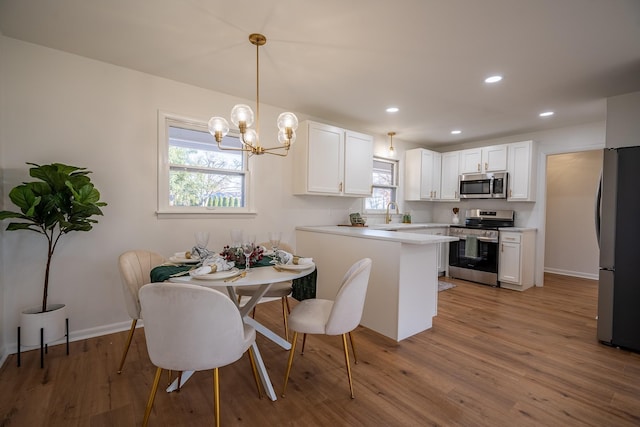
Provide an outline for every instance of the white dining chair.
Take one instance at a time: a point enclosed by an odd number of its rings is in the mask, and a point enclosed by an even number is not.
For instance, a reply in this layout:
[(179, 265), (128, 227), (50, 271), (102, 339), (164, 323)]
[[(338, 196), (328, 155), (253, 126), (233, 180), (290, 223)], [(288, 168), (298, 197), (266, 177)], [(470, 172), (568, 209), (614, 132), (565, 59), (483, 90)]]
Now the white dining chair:
[(294, 307), (289, 317), (289, 327), (294, 333), (286, 370), (282, 395), (284, 398), (293, 361), (298, 333), (303, 333), (302, 355), (304, 350), (307, 334), (342, 335), (344, 354), (349, 383), (351, 398), (354, 398), (352, 378), (347, 341), (347, 334), (349, 334), (355, 362), (357, 362), (353, 338), (351, 333), (359, 324), (362, 316), (372, 263), (371, 259), (365, 258), (352, 265), (343, 278), (342, 283), (334, 300), (320, 299), (307, 299), (302, 301)]
[(228, 296), (217, 290), (196, 285), (161, 282), (148, 284), (142, 287), (139, 293), (148, 353), (151, 361), (157, 368), (143, 421), (143, 426), (147, 425), (163, 369), (178, 371), (192, 371), (213, 370), (214, 405), (216, 426), (220, 426), (219, 368), (237, 361), (248, 349), (255, 382), (261, 397), (261, 389), (251, 346), (255, 341), (256, 334), (254, 328), (244, 323), (236, 305)]
[[(278, 298), (281, 300), (283, 320), (285, 334), (285, 338), (289, 341), (288, 314), (291, 312), (288, 297), (293, 292), (292, 281), (285, 281), (272, 284), (269, 289), (263, 297), (264, 298)], [(238, 297), (238, 303), (240, 304), (242, 297), (252, 297), (258, 288), (254, 286), (238, 286), (234, 289)], [(279, 249), (293, 254), (293, 249), (285, 243), (280, 243)], [(268, 247), (268, 242), (258, 244), (262, 246)], [(256, 308), (254, 307), (252, 315), (255, 319)]]
[(128, 313), (132, 320), (130, 329), (127, 340), (117, 372), (119, 375), (122, 371), (123, 367), (136, 327), (138, 319), (140, 319), (140, 305), (138, 294), (141, 287), (150, 282), (150, 273), (153, 268), (164, 263), (166, 260), (163, 256), (154, 252), (143, 250), (133, 250), (122, 253), (119, 257), (118, 263), (126, 307)]

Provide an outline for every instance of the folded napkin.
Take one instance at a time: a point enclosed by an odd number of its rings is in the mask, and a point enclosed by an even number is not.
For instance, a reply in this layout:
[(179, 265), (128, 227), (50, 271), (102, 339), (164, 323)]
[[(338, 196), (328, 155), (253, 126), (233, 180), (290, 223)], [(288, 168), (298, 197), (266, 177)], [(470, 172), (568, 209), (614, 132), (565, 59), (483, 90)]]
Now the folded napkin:
[(189, 272), (190, 276), (197, 276), (204, 275), (216, 272), (226, 271), (229, 270), (235, 266), (235, 263), (232, 261), (226, 261), (224, 258), (217, 256), (208, 258), (203, 261), (203, 265)]
[(282, 250), (278, 250), (276, 253), (276, 256), (282, 264), (294, 264), (299, 265), (310, 264), (314, 263), (312, 258), (307, 258), (299, 257)]

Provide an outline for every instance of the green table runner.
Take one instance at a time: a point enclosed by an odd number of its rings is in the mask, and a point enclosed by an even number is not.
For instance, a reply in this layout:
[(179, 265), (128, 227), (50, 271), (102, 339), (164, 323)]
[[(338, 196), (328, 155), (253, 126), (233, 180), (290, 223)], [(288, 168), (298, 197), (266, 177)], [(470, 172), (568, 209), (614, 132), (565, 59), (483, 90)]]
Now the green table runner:
[[(316, 297), (317, 268), (306, 276), (293, 280), (292, 285), (293, 288), (292, 297), (299, 301), (306, 299), (311, 299)], [(192, 265), (160, 265), (152, 269), (150, 273), (151, 282), (162, 282), (167, 280), (173, 275), (179, 273), (188, 271), (195, 267)], [(272, 266), (271, 262), (272, 258), (269, 256), (264, 256), (261, 260), (256, 263), (251, 265), (251, 268), (258, 268)], [(244, 265), (239, 267), (243, 269)]]

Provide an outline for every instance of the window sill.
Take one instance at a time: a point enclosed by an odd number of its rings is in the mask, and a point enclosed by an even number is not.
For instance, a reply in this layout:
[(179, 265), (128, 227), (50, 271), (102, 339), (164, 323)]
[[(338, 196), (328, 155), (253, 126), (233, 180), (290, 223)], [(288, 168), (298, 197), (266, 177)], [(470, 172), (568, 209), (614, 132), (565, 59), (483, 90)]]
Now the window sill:
[(246, 210), (211, 209), (192, 209), (186, 208), (182, 210), (177, 209), (167, 210), (160, 210), (156, 211), (156, 214), (159, 219), (174, 219), (179, 218), (181, 219), (190, 218), (252, 218), (256, 216), (258, 212)]

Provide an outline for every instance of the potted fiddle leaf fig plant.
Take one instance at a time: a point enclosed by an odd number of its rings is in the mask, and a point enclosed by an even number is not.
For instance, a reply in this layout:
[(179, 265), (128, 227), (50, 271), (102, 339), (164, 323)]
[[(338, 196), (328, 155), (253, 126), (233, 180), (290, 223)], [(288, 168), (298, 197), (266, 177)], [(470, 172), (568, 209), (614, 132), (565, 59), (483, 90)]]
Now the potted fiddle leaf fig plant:
[(36, 181), (22, 183), (10, 191), (9, 198), (20, 210), (19, 212), (6, 210), (0, 212), (0, 220), (15, 219), (20, 221), (8, 223), (7, 231), (25, 230), (41, 234), (47, 241), (47, 256), (42, 293), (42, 305), (22, 312), (20, 323), (22, 328), (27, 330), (26, 323), (31, 323), (23, 315), (40, 315), (44, 317), (34, 323), (40, 325), (35, 332), (24, 331), (23, 345), (34, 345), (40, 341), (40, 328), (45, 326), (45, 343), (60, 338), (59, 329), (51, 324), (51, 311), (64, 311), (64, 304), (48, 305), (49, 282), (52, 259), (59, 240), (63, 235), (76, 231), (90, 231), (98, 221), (91, 217), (102, 214), (101, 208), (107, 204), (100, 201), (100, 193), (93, 185), (88, 175), (92, 172), (83, 168), (57, 163), (42, 165), (26, 163), (31, 166), (29, 173)]

